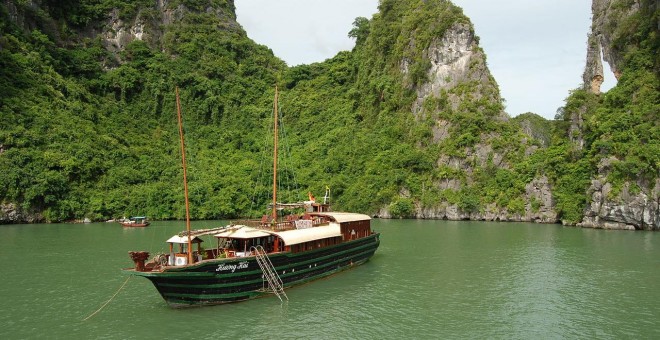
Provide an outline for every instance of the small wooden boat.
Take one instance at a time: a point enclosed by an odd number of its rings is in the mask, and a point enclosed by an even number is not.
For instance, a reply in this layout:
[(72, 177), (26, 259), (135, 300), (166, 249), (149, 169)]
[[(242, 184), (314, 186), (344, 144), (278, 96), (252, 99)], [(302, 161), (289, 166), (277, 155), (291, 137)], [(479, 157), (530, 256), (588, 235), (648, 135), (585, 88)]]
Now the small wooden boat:
[(141, 216), (137, 216), (139, 217), (132, 217), (127, 220), (126, 220), (119, 222), (122, 226), (127, 227), (146, 227), (150, 225), (150, 223), (147, 218), (148, 217)]

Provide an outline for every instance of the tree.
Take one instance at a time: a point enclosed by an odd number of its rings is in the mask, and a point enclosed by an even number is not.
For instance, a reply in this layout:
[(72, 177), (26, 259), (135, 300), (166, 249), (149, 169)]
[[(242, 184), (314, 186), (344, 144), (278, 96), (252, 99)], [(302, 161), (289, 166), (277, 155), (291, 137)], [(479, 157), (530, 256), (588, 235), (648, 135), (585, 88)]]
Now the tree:
[(353, 23), (353, 29), (349, 30), (348, 37), (356, 39), (356, 45), (361, 45), (366, 39), (369, 34), (370, 30), (370, 23), (368, 19), (364, 17), (357, 17)]

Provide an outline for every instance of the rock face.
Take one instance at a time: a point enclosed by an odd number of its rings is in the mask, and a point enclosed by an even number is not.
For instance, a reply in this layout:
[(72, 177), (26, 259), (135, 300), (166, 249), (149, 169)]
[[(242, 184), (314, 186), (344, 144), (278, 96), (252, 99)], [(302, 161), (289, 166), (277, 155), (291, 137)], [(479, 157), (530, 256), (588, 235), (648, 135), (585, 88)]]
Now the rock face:
[[(660, 230), (659, 202), (660, 180), (656, 179), (654, 183), (647, 183), (641, 180), (634, 182), (625, 182), (617, 191), (607, 178), (611, 170), (611, 165), (619, 160), (613, 157), (607, 157), (600, 161), (598, 167), (598, 173), (591, 181), (591, 185), (587, 193), (589, 201), (584, 213), (584, 220), (577, 225), (584, 227), (609, 229), (646, 230)], [(600, 94), (600, 85), (603, 79), (603, 67), (601, 63), (601, 50), (603, 59), (609, 64), (618, 80), (624, 62), (622, 52), (617, 50), (611, 42), (618, 23), (623, 22), (626, 17), (633, 15), (640, 10), (640, 1), (631, 1), (627, 6), (621, 6), (621, 1), (607, 0), (593, 0), (592, 6), (593, 16), (592, 30), (590, 34), (587, 55), (587, 63), (583, 77), (584, 83), (582, 88), (596, 94)], [(570, 136), (574, 144), (580, 149), (585, 145), (582, 137), (585, 109), (580, 109), (571, 114)]]
[(660, 230), (660, 179), (656, 179), (650, 191), (651, 184), (625, 182), (619, 194), (613, 195), (613, 185), (607, 182), (606, 175), (612, 162), (616, 162), (616, 158), (606, 158), (599, 165), (599, 176), (592, 180), (588, 193), (590, 200), (583, 221), (578, 226), (594, 228), (610, 229), (643, 230)]
[(21, 209), (14, 204), (10, 203), (0, 203), (0, 224), (28, 223), (39, 223), (44, 221), (44, 217), (40, 214), (32, 212), (26, 212)]
[[(417, 83), (410, 82), (410, 89), (415, 91), (416, 97), (411, 106), (411, 112), (416, 119), (423, 120), (432, 117), (435, 123), (432, 127), (432, 143), (437, 144), (449, 142), (463, 132), (459, 128), (461, 123), (457, 116), (472, 116), (503, 123), (509, 119), (502, 106), (498, 87), (488, 68), (485, 55), (478, 42), (471, 24), (466, 20), (459, 20), (450, 26), (439, 36), (432, 38), (421, 54), (422, 60), (411, 60), (405, 57), (399, 62), (399, 70), (408, 80), (417, 65), (426, 65), (424, 81)], [(465, 212), (458, 204), (442, 201), (423, 205), (417, 201), (411, 216), (424, 219), (507, 221), (533, 221), (545, 223), (556, 223), (557, 219), (547, 178), (541, 177), (528, 183), (517, 212), (511, 212), (495, 203), (484, 203), (477, 209)], [(455, 155), (439, 154), (436, 163), (437, 167), (447, 174), (443, 179), (436, 180), (433, 185), (436, 190), (456, 193), (473, 185), (478, 171), (493, 166), (500, 169), (511, 169), (506, 153), (512, 152), (519, 140), (509, 141), (509, 147), (494, 147), (500, 137), (500, 132), (484, 130), (475, 138), (479, 141), (463, 148)], [(376, 215), (383, 218), (393, 218), (389, 206), (383, 206)], [(408, 45), (415, 46), (421, 42), (412, 38)], [(442, 102), (437, 106), (426, 104)], [(523, 145), (527, 140), (520, 140)]]
[(570, 112), (570, 116), (569, 137), (570, 141), (574, 144), (577, 150), (581, 150), (584, 148), (585, 142), (583, 134), (584, 122), (584, 118), (587, 111), (587, 107), (583, 105), (572, 112)]
[(626, 183), (620, 195), (615, 199), (608, 198), (612, 188), (611, 184), (597, 179), (594, 179), (589, 190), (591, 201), (583, 220), (578, 226), (584, 227), (608, 229), (617, 229), (634, 230), (638, 229), (649, 230), (660, 230), (660, 211), (658, 208), (658, 189), (660, 186), (660, 181), (656, 181), (653, 193), (632, 193), (630, 183)]
[[(541, 177), (535, 179), (527, 185), (524, 200), (526, 202), (524, 214), (508, 212), (507, 209), (498, 207), (493, 203), (489, 204), (481, 210), (476, 212), (467, 212), (463, 211), (455, 204), (442, 203), (434, 207), (422, 207), (418, 204), (415, 208), (414, 217), (422, 219), (463, 220), (498, 221), (523, 222), (550, 223), (558, 223), (557, 213), (554, 210), (555, 203), (552, 197), (551, 188), (546, 177)], [(383, 207), (376, 216), (382, 218), (393, 218), (388, 207)]]
[[(225, 0), (225, 3), (215, 6), (206, 6), (191, 4), (194, 8), (187, 7), (179, 1), (175, 3), (168, 0), (155, 0), (152, 8), (142, 8), (132, 17), (121, 17), (119, 9), (112, 9), (102, 22), (92, 22), (85, 27), (68, 27), (71, 31), (75, 31), (77, 38), (84, 38), (93, 39), (100, 37), (104, 46), (116, 60), (121, 63), (119, 52), (123, 51), (129, 43), (136, 40), (145, 41), (150, 47), (161, 49), (162, 40), (170, 25), (182, 21), (188, 12), (201, 13), (212, 15), (221, 18), (224, 26), (217, 29), (242, 31), (241, 27), (236, 21), (234, 0)], [(34, 0), (24, 2), (5, 0), (4, 5), (8, 12), (10, 20), (28, 32), (38, 27), (57, 41), (61, 40), (59, 26), (65, 26), (61, 23), (49, 18), (45, 22), (43, 17), (33, 14), (49, 10), (48, 1)], [(76, 40), (76, 37), (68, 37), (69, 40)], [(113, 67), (112, 63), (106, 66)]]
[(622, 68), (623, 55), (612, 45), (614, 30), (618, 23), (622, 22), (624, 18), (628, 17), (636, 13), (640, 8), (639, 0), (629, 1), (629, 7), (621, 6), (622, 1), (612, 0), (593, 0), (592, 5), (592, 22), (591, 35), (598, 44), (602, 50), (602, 58), (609, 64), (612, 71), (617, 79), (620, 77)]
[[(418, 114), (423, 108), (424, 100), (430, 97), (439, 97), (442, 91), (448, 91), (463, 83), (474, 81), (486, 87), (492, 84), (493, 80), (489, 70), (486, 65), (484, 52), (479, 48), (473, 31), (470, 25), (465, 23), (457, 23), (448, 29), (442, 37), (434, 39), (430, 45), (425, 51), (423, 57), (430, 61), (430, 66), (427, 72), (427, 81), (416, 88), (417, 98), (412, 107), (413, 113)], [(483, 91), (472, 93), (478, 99), (485, 95), (490, 95), (492, 100), (500, 101), (498, 92)], [(456, 110), (460, 104), (462, 99), (456, 94), (448, 93), (452, 109)], [(408, 75), (410, 68), (410, 60), (404, 58), (401, 63), (401, 70), (404, 75)], [(502, 111), (502, 118), (507, 117)]]
[(526, 214), (526, 221), (531, 221), (543, 223), (556, 223), (559, 221), (555, 207), (555, 202), (552, 196), (551, 187), (547, 177), (543, 176), (539, 178), (536, 178), (526, 185), (526, 200), (528, 203), (525, 208)]
[(601, 43), (592, 31), (588, 38), (587, 57), (587, 62), (583, 76), (583, 88), (586, 90), (596, 94), (600, 94), (601, 86), (604, 80), (603, 67), (601, 60), (602, 56), (601, 52), (602, 48)]
[(614, 48), (612, 43), (614, 32), (618, 22), (621, 22), (624, 18), (634, 14), (640, 9), (639, 1), (631, 1), (629, 7), (620, 6), (620, 2), (613, 0), (593, 0), (592, 5), (592, 22), (591, 31), (588, 38), (587, 65), (583, 77), (583, 88), (593, 93), (600, 94), (600, 87), (604, 80), (603, 67), (601, 59), (606, 61), (618, 81), (621, 74), (623, 59), (622, 53)]
[[(183, 4), (178, 4), (175, 8), (171, 5), (169, 0), (156, 0), (153, 9), (139, 11), (135, 18), (127, 20), (120, 18), (118, 9), (112, 10), (104, 24), (102, 32), (93, 32), (93, 35), (100, 34), (106, 48), (110, 52), (115, 56), (121, 51), (131, 42), (137, 40), (146, 41), (151, 47), (158, 47), (169, 25), (181, 21), (185, 15), (193, 10), (184, 6)], [(223, 18), (223, 22), (227, 23), (223, 29), (243, 30), (236, 21), (234, 0), (226, 0), (226, 8), (216, 7), (210, 7), (194, 9), (196, 11), (217, 16)]]
[(142, 40), (145, 38), (145, 23), (143, 19), (138, 16), (132, 24), (128, 24), (119, 18), (119, 11), (115, 9), (111, 13), (106, 25), (107, 30), (101, 35), (107, 50), (115, 54), (121, 51), (131, 42), (135, 40)]

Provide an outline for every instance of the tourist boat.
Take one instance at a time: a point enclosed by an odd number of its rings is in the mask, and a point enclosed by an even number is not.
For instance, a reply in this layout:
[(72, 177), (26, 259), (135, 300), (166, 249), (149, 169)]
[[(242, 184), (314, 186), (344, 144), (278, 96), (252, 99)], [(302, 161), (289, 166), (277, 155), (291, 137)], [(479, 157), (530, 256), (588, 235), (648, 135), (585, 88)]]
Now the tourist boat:
[[(235, 221), (223, 227), (191, 231), (188, 205), (185, 154), (180, 105), (177, 88), (177, 111), (179, 122), (186, 203), (186, 230), (168, 239), (169, 253), (158, 254), (149, 261), (149, 253), (144, 251), (128, 252), (136, 266), (123, 270), (132, 275), (144, 277), (151, 281), (165, 301), (172, 307), (183, 307), (229, 303), (274, 294), (281, 300), (288, 299), (284, 289), (337, 273), (364, 263), (372, 257), (380, 244), (379, 233), (372, 231), (369, 216), (364, 214), (330, 211), (326, 187), (326, 198), (323, 203), (317, 203), (310, 194), (310, 200), (295, 204), (282, 204), (277, 202), (277, 156), (274, 157), (273, 199), (271, 215), (266, 215), (259, 220)], [(279, 217), (276, 212), (284, 207), (291, 209), (298, 207), (304, 209), (303, 213)], [(217, 240), (209, 250), (201, 246), (204, 234)], [(277, 88), (274, 107), (275, 117), (274, 132), (277, 137)]]
[(127, 227), (146, 227), (150, 225), (150, 223), (147, 218), (148, 217), (142, 216), (138, 216), (136, 217), (131, 217), (127, 220), (124, 220), (119, 222), (122, 226)]

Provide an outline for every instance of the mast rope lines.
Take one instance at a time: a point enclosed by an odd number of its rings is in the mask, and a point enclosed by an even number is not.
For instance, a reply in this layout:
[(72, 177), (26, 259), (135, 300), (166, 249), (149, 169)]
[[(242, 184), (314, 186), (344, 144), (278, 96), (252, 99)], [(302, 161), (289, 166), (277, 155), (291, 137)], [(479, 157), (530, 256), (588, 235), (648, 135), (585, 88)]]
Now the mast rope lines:
[(269, 286), (275, 295), (283, 302), (281, 295), (283, 295), (288, 302), (288, 297), (284, 291), (283, 287), (283, 283), (281, 279), (278, 274), (277, 274), (273, 265), (262, 246), (258, 245), (256, 246), (252, 246), (250, 250), (255, 253), (256, 260), (261, 269), (263, 273), (263, 278), (268, 282)]
[(94, 312), (82, 320), (82, 321), (86, 321), (87, 320), (99, 312), (114, 299), (117, 295), (123, 288), (129, 280), (131, 277), (132, 276), (128, 276), (126, 280), (124, 282), (111, 298), (107, 301), (98, 309)]

